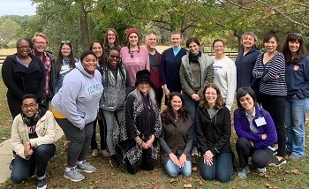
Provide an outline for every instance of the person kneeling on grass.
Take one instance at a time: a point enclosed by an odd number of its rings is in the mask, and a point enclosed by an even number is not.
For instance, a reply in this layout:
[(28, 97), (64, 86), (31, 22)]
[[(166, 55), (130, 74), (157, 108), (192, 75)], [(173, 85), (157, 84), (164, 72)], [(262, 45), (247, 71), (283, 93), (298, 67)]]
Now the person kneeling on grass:
[(239, 159), (240, 172), (237, 173), (240, 178), (245, 178), (250, 171), (248, 164), (248, 160), (251, 155), (253, 165), (257, 168), (258, 173), (266, 173), (266, 166), (273, 156), (273, 148), (277, 140), (277, 135), (276, 130), (273, 119), (267, 111), (259, 107), (256, 101), (256, 97), (254, 92), (251, 88), (247, 87), (242, 87), (237, 90), (236, 96), (238, 109), (234, 110), (234, 125), (238, 138), (236, 144), (236, 148)]
[(167, 109), (161, 114), (162, 124), (162, 131), (160, 136), (159, 141), (161, 148), (161, 156), (160, 154), (161, 161), (168, 175), (175, 178), (178, 174), (182, 174), (184, 176), (190, 176), (192, 172), (192, 168), (191, 155), (190, 151), (192, 147), (193, 139), (193, 132), (192, 121), (184, 105), (183, 97), (179, 92), (174, 92), (169, 95), (167, 106)]
[(46, 175), (45, 171), (49, 160), (55, 154), (56, 146), (54, 145), (56, 133), (56, 122), (52, 113), (43, 107), (39, 107), (35, 95), (31, 94), (25, 94), (22, 99), (22, 106), (21, 104), (22, 113), (15, 117), (12, 125), (11, 138), (10, 143), (11, 141), (12, 149), (16, 152), (16, 156), (14, 161), (14, 165), (12, 170), (11, 179), (14, 183), (21, 183), (36, 173), (38, 181), (37, 185), (37, 189), (45, 189), (47, 186), (46, 179)]

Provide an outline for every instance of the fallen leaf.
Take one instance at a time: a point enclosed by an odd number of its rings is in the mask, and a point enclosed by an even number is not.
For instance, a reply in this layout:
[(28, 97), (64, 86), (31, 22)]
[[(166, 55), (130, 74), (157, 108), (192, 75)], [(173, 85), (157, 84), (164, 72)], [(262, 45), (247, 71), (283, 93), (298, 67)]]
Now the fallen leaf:
[(272, 187), (271, 186), (269, 183), (265, 183), (265, 187), (268, 188)]
[(194, 172), (195, 172), (199, 169), (197, 167), (193, 167), (192, 170)]
[(184, 184), (184, 189), (188, 189), (192, 188), (192, 184)]
[(301, 175), (302, 173), (297, 169), (292, 169), (291, 172), (292, 173), (296, 175)]
[(175, 178), (173, 178), (170, 180), (170, 184), (174, 184), (178, 182), (179, 181)]

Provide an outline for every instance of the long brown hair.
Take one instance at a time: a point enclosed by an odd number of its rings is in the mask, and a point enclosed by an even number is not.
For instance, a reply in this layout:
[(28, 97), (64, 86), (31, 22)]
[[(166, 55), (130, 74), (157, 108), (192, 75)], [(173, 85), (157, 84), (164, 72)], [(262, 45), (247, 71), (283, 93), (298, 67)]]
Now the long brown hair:
[(69, 61), (69, 67), (71, 68), (75, 68), (75, 64), (76, 62), (73, 55), (73, 51), (72, 46), (70, 42), (66, 41), (67, 42), (62, 42), (59, 48), (58, 55), (56, 60), (57, 74), (56, 72), (57, 76), (60, 72), (61, 68), (63, 64), (63, 60), (64, 58), (62, 53), (61, 50), (63, 46), (64, 45), (68, 45), (70, 47), (71, 51), (68, 57)]
[(105, 53), (106, 52), (110, 49), (108, 48), (110, 48), (108, 42), (108, 32), (111, 31), (115, 34), (115, 38), (114, 47), (119, 49), (120, 52), (121, 46), (119, 44), (119, 37), (117, 32), (116, 29), (112, 28), (108, 28), (105, 34), (103, 45)]
[[(300, 34), (296, 33), (292, 33), (288, 35), (284, 44), (282, 53), (283, 53), (285, 59), (286, 65), (294, 64), (298, 62), (306, 56), (308, 55), (308, 52), (303, 40), (302, 36)], [(296, 57), (292, 57), (292, 54), (289, 48), (289, 42), (299, 42), (299, 48), (297, 52)]]
[(215, 90), (217, 94), (217, 98), (215, 103), (215, 107), (213, 108), (217, 109), (221, 108), (224, 104), (224, 101), (222, 97), (220, 89), (213, 83), (210, 83), (206, 85), (203, 91), (203, 95), (200, 101), (199, 106), (199, 107), (204, 108), (208, 108), (206, 109), (210, 108), (210, 107), (205, 97), (206, 90), (209, 88), (211, 88), (215, 89)]

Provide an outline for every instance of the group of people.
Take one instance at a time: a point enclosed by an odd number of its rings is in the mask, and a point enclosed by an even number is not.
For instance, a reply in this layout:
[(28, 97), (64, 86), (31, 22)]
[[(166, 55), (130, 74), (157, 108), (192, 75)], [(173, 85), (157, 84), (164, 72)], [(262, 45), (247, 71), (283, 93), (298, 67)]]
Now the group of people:
[[(238, 138), (236, 146), (240, 170), (237, 175), (244, 179), (250, 171), (248, 160), (250, 156), (253, 164), (261, 174), (266, 172), (266, 166), (270, 163), (279, 166), (286, 163), (286, 153), (290, 159), (297, 160), (305, 155), (305, 116), (308, 108), (309, 86), (309, 57), (301, 35), (295, 33), (288, 35), (281, 54), (278, 50), (279, 38), (272, 30), (263, 39), (265, 50), (263, 54), (257, 47), (257, 37), (252, 33), (243, 33), (241, 40), (242, 48), (237, 57), (235, 62), (224, 54), (224, 40), (215, 39), (212, 46), (216, 56), (211, 57), (204, 53), (198, 39), (193, 37), (186, 40), (186, 49), (181, 47), (182, 37), (181, 33), (176, 31), (171, 33), (172, 48), (164, 50), (162, 54), (156, 49), (156, 33), (152, 32), (146, 34), (145, 41), (146, 46), (141, 46), (141, 34), (136, 28), (129, 28), (126, 32), (127, 46), (120, 48), (117, 31), (111, 28), (106, 31), (104, 43), (95, 40), (88, 49), (84, 51), (79, 60), (74, 58), (71, 41), (62, 41), (56, 58), (46, 51), (47, 39), (43, 33), (36, 33), (33, 40), (21, 39), (17, 41), (17, 53), (7, 57), (3, 64), (2, 71), (3, 80), (8, 89), (7, 98), (11, 114), (14, 119), (12, 129), (12, 143), (14, 158), (11, 164), (13, 181), (19, 183), (36, 173), (38, 180), (37, 188), (47, 188), (45, 171), (48, 161), (55, 153), (54, 139), (56, 123), (61, 127), (67, 140), (67, 164), (63, 176), (73, 181), (82, 181), (85, 177), (81, 172), (91, 173), (97, 169), (86, 160), (90, 145), (92, 156), (97, 156), (101, 153), (108, 158), (112, 168), (120, 165), (119, 157), (122, 157), (128, 172), (134, 175), (139, 169), (152, 170), (156, 166), (158, 154), (158, 144), (160, 144), (160, 158), (166, 172), (171, 178), (179, 175), (190, 176), (192, 172), (192, 156), (200, 157), (199, 166), (201, 175), (204, 180), (218, 179), (221, 183), (229, 181), (233, 175), (234, 154), (231, 147), (231, 119), (230, 114), (236, 93), (237, 108), (234, 112), (234, 125)], [(100, 151), (96, 140), (96, 122), (100, 127)], [(48, 109), (51, 102), (51, 113)]]

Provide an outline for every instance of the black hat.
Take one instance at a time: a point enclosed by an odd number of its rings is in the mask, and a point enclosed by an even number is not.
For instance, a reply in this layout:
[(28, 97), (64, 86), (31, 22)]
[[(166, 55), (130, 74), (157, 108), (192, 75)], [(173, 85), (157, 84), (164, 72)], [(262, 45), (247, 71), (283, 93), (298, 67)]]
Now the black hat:
[(151, 84), (152, 87), (153, 85), (153, 83), (150, 77), (150, 73), (149, 70), (145, 69), (146, 70), (141, 70), (136, 73), (136, 79), (135, 86), (136, 88), (139, 82), (145, 81)]

